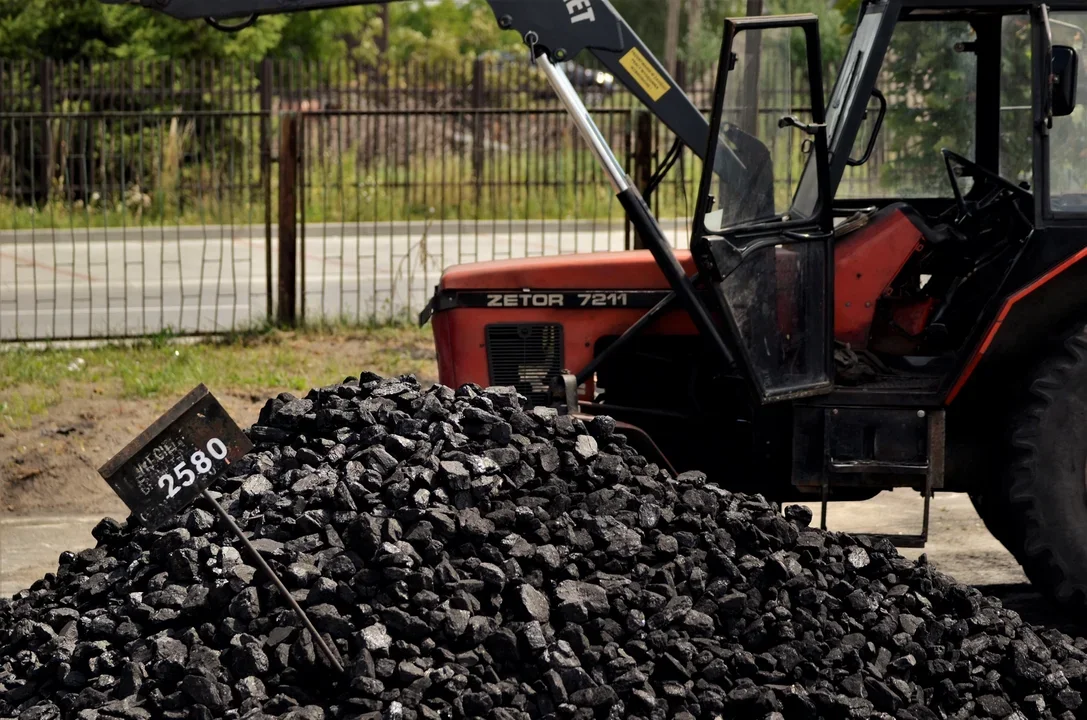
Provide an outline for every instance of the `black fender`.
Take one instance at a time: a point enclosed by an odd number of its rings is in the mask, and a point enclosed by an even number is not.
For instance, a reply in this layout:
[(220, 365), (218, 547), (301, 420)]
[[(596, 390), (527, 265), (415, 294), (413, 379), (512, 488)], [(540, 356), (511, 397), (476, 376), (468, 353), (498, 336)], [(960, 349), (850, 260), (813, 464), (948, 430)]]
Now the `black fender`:
[(945, 490), (975, 491), (998, 478), (1006, 461), (1007, 427), (1015, 412), (1028, 398), (1027, 380), (1036, 366), (1052, 353), (1065, 339), (1087, 324), (1087, 246), (1047, 269), (1003, 298), (993, 319), (981, 329), (959, 372), (949, 376), (944, 403), (947, 408), (947, 452)]
[(1004, 369), (1033, 364), (1040, 350), (1049, 346), (1075, 330), (1077, 324), (1087, 320), (1087, 247), (1084, 247), (1005, 298), (996, 316), (986, 329), (947, 393), (944, 404), (950, 407), (975, 376), (983, 379), (995, 369)]

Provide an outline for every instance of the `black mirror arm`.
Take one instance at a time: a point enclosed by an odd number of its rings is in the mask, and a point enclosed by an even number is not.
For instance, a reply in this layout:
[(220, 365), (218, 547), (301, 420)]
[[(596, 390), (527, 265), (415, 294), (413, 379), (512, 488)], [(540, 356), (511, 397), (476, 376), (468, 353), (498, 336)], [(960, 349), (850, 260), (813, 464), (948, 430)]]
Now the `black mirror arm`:
[(781, 117), (778, 122), (778, 128), (794, 127), (804, 132), (809, 135), (815, 135), (819, 128), (824, 128), (827, 126), (823, 123), (804, 123), (793, 115)]
[(879, 102), (879, 111), (865, 151), (862, 157), (856, 160), (849, 158), (846, 161), (846, 165), (853, 167), (865, 164), (870, 158), (874, 150), (876, 140), (882, 125), (887, 109), (887, 103), (885, 97), (880, 90), (873, 88), (872, 94)]

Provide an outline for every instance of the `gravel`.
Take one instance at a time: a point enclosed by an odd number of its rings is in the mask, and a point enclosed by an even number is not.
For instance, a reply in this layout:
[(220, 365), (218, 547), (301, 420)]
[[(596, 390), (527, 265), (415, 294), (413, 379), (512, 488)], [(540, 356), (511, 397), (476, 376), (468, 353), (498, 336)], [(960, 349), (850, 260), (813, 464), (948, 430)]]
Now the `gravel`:
[(0, 716), (28, 719), (352, 718), (410, 720), (417, 718), (821, 718), (1071, 718), (1087, 715), (1082, 696), (1087, 680), (1087, 641), (1024, 623), (1013, 611), (921, 563), (903, 560), (889, 543), (812, 530), (810, 511), (720, 490), (698, 471), (674, 477), (631, 450), (608, 417), (585, 423), (547, 408), (528, 408), (512, 388), (422, 388), (410, 376), (385, 380), (368, 373), (297, 399), (285, 393), (267, 404), (249, 435), (258, 446), (214, 486), (223, 503), (277, 571), (347, 671), (339, 677), (285, 603), (206, 508), (191, 507), (157, 533), (107, 519), (95, 529), (97, 548), (61, 555), (59, 569), (0, 607)]

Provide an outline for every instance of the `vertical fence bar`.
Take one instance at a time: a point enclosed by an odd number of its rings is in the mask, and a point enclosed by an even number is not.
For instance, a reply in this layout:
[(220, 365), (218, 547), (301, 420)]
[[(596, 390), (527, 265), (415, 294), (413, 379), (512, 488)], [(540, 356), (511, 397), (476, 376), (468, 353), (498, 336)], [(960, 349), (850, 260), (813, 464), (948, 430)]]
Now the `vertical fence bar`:
[(277, 320), (281, 325), (294, 326), (297, 320), (296, 311), (297, 288), (296, 257), (297, 230), (296, 225), (298, 151), (298, 114), (290, 113), (281, 117), (279, 156), (278, 221), (278, 251)]
[[(306, 161), (306, 120), (307, 116), (305, 112), (294, 115), (295, 125), (294, 163), (298, 170), (296, 174), (296, 188), (297, 216), (300, 227), (296, 234), (301, 240), (300, 251), (296, 251), (293, 256), (300, 259), (300, 270), (295, 276), (300, 285), (300, 290), (295, 292), (299, 298), (299, 317), (304, 323), (306, 308), (306, 223), (306, 193), (307, 189), (306, 180), (307, 176)], [(323, 293), (325, 281), (322, 262), (322, 273), (321, 284)], [(322, 243), (322, 253), (324, 250), (324, 243)], [(323, 308), (317, 312), (319, 316)]]
[(259, 95), (260, 168), (264, 208), (266, 317), (270, 322), (273, 315), (272, 248), (272, 194), (271, 171), (272, 162), (271, 145), (271, 123), (273, 80), (272, 59), (265, 58), (261, 61), (260, 68)]
[[(635, 110), (634, 177), (635, 184), (643, 193), (647, 204), (652, 203), (652, 198), (649, 192), (648, 184), (653, 174), (653, 117), (647, 110)], [(633, 249), (645, 249), (644, 239), (640, 233), (635, 233), (633, 240)]]
[(484, 115), (479, 111), (485, 106), (485, 65), (483, 59), (476, 57), (473, 66), (472, 93), (471, 105), (477, 111), (473, 113), (472, 130), (472, 169), (475, 186), (475, 198), (478, 205), (482, 187), (484, 155)]
[(40, 61), (40, 84), (42, 108), (41, 132), (42, 136), (42, 146), (39, 171), (40, 202), (48, 202), (50, 193), (52, 169), (54, 156), (50, 117), (54, 107), (54, 65), (53, 60), (47, 58)]

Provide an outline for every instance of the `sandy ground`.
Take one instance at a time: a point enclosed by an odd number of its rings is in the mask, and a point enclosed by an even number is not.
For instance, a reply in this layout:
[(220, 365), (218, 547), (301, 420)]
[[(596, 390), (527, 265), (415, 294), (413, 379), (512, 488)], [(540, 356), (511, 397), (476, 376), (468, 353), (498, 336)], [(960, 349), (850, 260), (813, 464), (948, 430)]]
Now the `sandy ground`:
[[(95, 398), (91, 400), (66, 401), (55, 406), (30, 428), (0, 436), (0, 529), (0, 597), (7, 597), (56, 568), (59, 554), (67, 549), (77, 551), (95, 544), (90, 531), (104, 515), (124, 520), (129, 511), (97, 473), (97, 469), (130, 440), (163, 413), (177, 399), (171, 398), (154, 401)], [(254, 422), (265, 400), (256, 397), (217, 393), (216, 397), (243, 428)]]
[[(1019, 565), (1011, 555), (987, 530), (965, 493), (937, 494), (931, 501), (929, 539), (925, 549), (902, 548), (899, 552), (913, 560), (925, 553), (932, 564), (963, 582), (976, 585), (995, 585), (1025, 583), (1026, 579)], [(902, 534), (920, 534), (923, 515), (923, 499), (918, 492), (903, 489), (882, 493), (869, 501), (848, 503), (829, 503), (827, 529), (846, 532), (872, 532)], [(818, 523), (818, 505), (811, 505), (815, 518), (813, 525)]]

